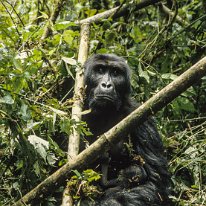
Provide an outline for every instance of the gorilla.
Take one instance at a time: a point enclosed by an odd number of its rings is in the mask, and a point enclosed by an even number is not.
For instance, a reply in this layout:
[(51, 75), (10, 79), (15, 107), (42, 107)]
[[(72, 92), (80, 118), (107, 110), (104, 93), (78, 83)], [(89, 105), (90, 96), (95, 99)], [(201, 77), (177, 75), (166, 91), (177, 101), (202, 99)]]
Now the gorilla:
[[(95, 204), (90, 201), (83, 201), (80, 205), (117, 206), (152, 206), (169, 205), (168, 196), (169, 175), (167, 169), (167, 162), (164, 151), (163, 145), (152, 118), (148, 116), (148, 119), (135, 127), (127, 137), (123, 137), (122, 140), (115, 145), (112, 145), (110, 150), (102, 154), (102, 158), (96, 163), (101, 166), (102, 179), (100, 185), (104, 193), (99, 200), (95, 200)], [(84, 121), (86, 121), (94, 137), (87, 138), (90, 143), (94, 142), (96, 138), (108, 130), (137, 108), (139, 104), (135, 103), (130, 97), (131, 88), (130, 81), (130, 68), (123, 58), (112, 54), (96, 54), (89, 58), (84, 65), (85, 73), (85, 96), (84, 109), (86, 110), (91, 109), (90, 113), (84, 115)]]

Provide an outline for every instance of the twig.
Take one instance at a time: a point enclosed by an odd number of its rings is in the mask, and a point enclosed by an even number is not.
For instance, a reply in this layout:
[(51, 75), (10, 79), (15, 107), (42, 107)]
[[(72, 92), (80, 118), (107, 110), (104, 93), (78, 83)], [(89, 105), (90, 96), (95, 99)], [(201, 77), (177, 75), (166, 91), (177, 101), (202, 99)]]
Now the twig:
[(11, 14), (7, 8), (4, 2), (1, 0), (1, 2), (3, 6), (9, 15), (11, 19), (15, 26), (15, 29), (18, 35), (20, 36), (21, 35), (18, 29), (17, 28), (16, 22), (15, 21)]
[[(171, 17), (174, 17), (175, 15), (175, 13), (173, 12), (167, 7), (162, 3), (159, 3), (159, 6), (161, 10), (162, 11), (166, 14)], [(177, 23), (178, 23), (182, 26), (184, 26), (184, 25), (188, 26), (189, 24), (186, 20), (182, 19), (179, 15), (176, 15), (176, 19)]]

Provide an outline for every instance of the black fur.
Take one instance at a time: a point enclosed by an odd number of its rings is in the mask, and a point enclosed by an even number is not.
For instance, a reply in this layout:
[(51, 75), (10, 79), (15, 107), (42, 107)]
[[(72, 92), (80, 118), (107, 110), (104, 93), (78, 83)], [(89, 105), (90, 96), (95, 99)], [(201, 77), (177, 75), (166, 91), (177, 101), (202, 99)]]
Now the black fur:
[[(168, 192), (167, 192), (169, 176), (167, 170), (167, 161), (164, 152), (162, 142), (156, 128), (153, 120), (150, 118), (140, 125), (137, 125), (128, 137), (123, 138), (122, 142), (114, 146), (108, 153), (110, 159), (108, 167), (108, 177), (109, 182), (107, 186), (103, 187), (105, 192), (99, 201), (95, 201), (95, 204), (101, 206), (153, 206), (168, 205)], [(85, 78), (86, 92), (85, 109), (91, 109), (92, 111), (84, 117), (94, 136), (96, 137), (105, 132), (116, 124), (139, 106), (130, 100), (130, 70), (124, 59), (115, 55), (109, 54), (98, 54), (100, 55), (95, 55), (88, 59), (85, 65)], [(108, 69), (110, 77), (104, 75), (105, 69)], [(94, 203), (90, 202), (83, 203), (80, 205), (93, 205)], [(112, 74), (114, 68), (120, 71), (115, 72), (115, 75)], [(96, 138), (92, 137), (90, 140), (91, 143)], [(98, 68), (102, 66), (104, 70)]]

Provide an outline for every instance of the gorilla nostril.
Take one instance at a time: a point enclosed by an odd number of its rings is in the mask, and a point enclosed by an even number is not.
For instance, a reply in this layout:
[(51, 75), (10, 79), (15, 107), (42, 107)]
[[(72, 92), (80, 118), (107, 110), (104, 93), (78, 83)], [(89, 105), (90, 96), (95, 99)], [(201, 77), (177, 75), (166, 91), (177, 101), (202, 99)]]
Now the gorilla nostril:
[(111, 84), (107, 84), (107, 88), (109, 88), (113, 86)]
[(107, 87), (106, 83), (102, 83), (101, 85), (104, 89), (105, 88)]
[(104, 82), (101, 84), (102, 88), (107, 89), (111, 89), (112, 88), (112, 84), (110, 83), (106, 83)]

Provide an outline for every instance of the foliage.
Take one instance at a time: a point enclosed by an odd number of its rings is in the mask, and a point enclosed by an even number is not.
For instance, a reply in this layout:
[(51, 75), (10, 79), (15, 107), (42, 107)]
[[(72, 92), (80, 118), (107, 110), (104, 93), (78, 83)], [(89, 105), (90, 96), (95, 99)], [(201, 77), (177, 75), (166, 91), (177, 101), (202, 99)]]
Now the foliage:
[[(72, 94), (79, 41), (79, 27), (75, 22), (123, 3), (131, 4), (129, 12), (122, 17), (117, 19), (108, 18), (99, 24), (93, 24), (91, 29), (90, 44), (90, 53), (115, 53), (126, 58), (133, 71), (132, 76), (133, 97), (141, 102), (147, 99), (191, 66), (205, 54), (206, 34), (205, 30), (206, 26), (205, 16), (206, 0), (168, 0), (163, 3), (182, 18), (182, 23), (164, 13), (159, 5), (154, 5), (138, 11), (134, 11), (134, 6), (138, 1), (93, 0), (89, 1), (81, 0), (66, 1), (56, 22), (52, 23), (49, 18), (58, 0), (43, 0), (25, 1), (0, 0), (0, 127), (0, 205), (9, 205), (47, 177), (54, 171), (65, 163), (66, 159), (65, 149), (68, 136), (75, 127), (83, 135), (90, 135), (84, 122), (74, 122), (70, 117), (70, 109), (73, 102)], [(206, 78), (205, 77), (157, 114), (157, 123), (168, 152), (169, 165), (172, 177), (173, 191), (171, 197), (176, 205), (205, 205), (206, 195), (205, 133), (205, 104)], [(55, 205), (57, 200), (55, 193), (40, 201), (39, 205)], [(49, 24), (50, 32), (46, 39), (42, 39), (43, 32)], [(63, 192), (57, 189), (56, 193)]]
[(88, 197), (91, 199), (98, 196), (100, 194), (101, 194), (100, 188), (99, 188), (92, 183), (94, 183), (102, 177), (96, 172), (91, 169), (86, 169), (88, 170), (83, 171), (81, 175), (77, 170), (72, 171), (76, 174), (75, 175), (71, 177), (71, 178), (67, 183), (67, 187), (69, 187), (69, 191), (71, 192), (73, 198), (76, 199), (80, 199), (83, 197)]

